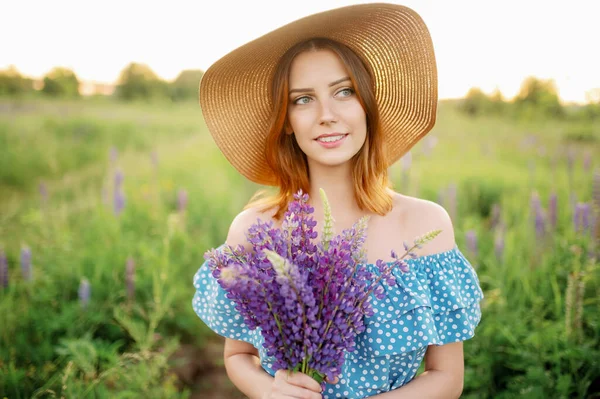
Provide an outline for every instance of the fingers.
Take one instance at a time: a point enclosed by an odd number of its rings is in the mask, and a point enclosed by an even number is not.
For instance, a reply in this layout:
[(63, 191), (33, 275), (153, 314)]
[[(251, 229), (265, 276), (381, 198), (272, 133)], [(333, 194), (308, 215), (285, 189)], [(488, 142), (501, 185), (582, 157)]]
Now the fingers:
[(278, 370), (275, 374), (275, 378), (273, 384), (273, 393), (276, 393), (289, 396), (294, 398), (311, 399), (322, 399), (321, 392), (321, 386), (312, 378), (305, 374), (298, 372), (289, 372), (285, 370)]
[(339, 378), (336, 376), (333, 381), (329, 380), (329, 378), (326, 378), (326, 382), (330, 384), (337, 384), (339, 382)]

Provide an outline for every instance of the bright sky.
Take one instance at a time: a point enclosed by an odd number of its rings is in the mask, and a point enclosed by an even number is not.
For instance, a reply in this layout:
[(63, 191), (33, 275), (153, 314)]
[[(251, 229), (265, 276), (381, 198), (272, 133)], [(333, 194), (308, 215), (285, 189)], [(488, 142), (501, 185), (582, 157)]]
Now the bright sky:
[[(161, 1), (115, 0), (92, 1), (86, 0), (15, 0), (3, 2), (2, 10), (4, 17), (0, 27), (0, 37), (4, 38), (0, 52), (0, 70), (14, 64), (22, 74), (39, 78), (55, 66), (63, 66), (73, 69), (80, 79), (111, 83), (115, 82), (121, 70), (132, 61), (145, 63), (164, 79), (173, 79), (184, 69), (207, 69), (210, 64), (238, 46), (288, 22), (319, 11), (368, 1), (320, 0), (289, 1), (267, 0), (234, 1), (220, 0), (165, 0)], [(470, 87), (477, 86), (489, 93), (497, 86), (507, 98), (515, 95), (524, 78), (530, 75), (555, 80), (564, 101), (585, 102), (585, 92), (600, 87), (598, 16), (600, 12), (600, 0), (404, 0), (397, 3), (411, 7), (421, 15), (429, 27), (435, 45), (439, 76), (439, 93), (441, 98), (455, 98), (464, 96)]]

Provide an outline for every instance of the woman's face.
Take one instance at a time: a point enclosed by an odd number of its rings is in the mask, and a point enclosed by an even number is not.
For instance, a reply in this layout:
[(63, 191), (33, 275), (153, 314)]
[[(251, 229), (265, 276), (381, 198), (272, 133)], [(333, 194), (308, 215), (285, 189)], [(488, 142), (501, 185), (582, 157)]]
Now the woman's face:
[(329, 50), (306, 51), (296, 56), (291, 65), (289, 80), (289, 97), (288, 120), (299, 146), (308, 158), (309, 165), (316, 164), (328, 166), (337, 166), (347, 162), (361, 150), (366, 138), (366, 115), (356, 95), (347, 70), (337, 55)]

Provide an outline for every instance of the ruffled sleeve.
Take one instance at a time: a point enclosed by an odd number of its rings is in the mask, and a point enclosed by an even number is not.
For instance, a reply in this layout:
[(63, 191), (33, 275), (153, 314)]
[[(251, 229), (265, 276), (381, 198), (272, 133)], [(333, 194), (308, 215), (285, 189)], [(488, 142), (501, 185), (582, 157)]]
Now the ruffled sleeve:
[[(393, 272), (397, 282), (396, 286), (383, 285), (387, 295), (382, 301), (372, 297), (374, 315), (366, 319), (366, 331), (358, 337), (356, 355), (367, 359), (377, 356), (394, 355), (416, 351), (430, 345), (443, 345), (449, 343), (463, 341), (473, 337), (481, 318), (480, 301), (484, 298), (475, 269), (456, 246), (449, 251), (408, 260), (410, 269), (406, 274), (397, 268)], [(367, 265), (373, 273), (380, 274), (376, 266)]]
[(206, 261), (199, 269), (194, 277), (193, 283), (196, 290), (192, 303), (194, 311), (207, 326), (216, 333), (224, 337), (247, 342), (258, 348), (262, 349), (261, 341), (260, 328), (254, 330), (250, 330), (245, 323), (242, 317), (235, 308), (234, 302), (227, 298), (225, 292), (213, 276)]

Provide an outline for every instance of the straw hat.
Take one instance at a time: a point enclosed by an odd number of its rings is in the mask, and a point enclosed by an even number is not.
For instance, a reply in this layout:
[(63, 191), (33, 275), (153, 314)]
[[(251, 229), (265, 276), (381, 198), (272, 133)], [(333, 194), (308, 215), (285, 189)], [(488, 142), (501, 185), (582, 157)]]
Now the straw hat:
[(244, 176), (258, 184), (275, 185), (275, 177), (265, 160), (265, 143), (268, 132), (272, 106), (270, 91), (270, 80), (280, 57), (297, 42), (316, 37), (329, 38), (344, 44), (354, 51), (374, 72), (375, 96), (379, 109), (382, 127), (385, 137), (385, 146), (390, 164), (399, 159), (433, 127), (436, 118), (437, 100), (437, 72), (432, 41), (427, 28), (420, 16), (408, 7), (390, 4), (360, 4), (319, 13), (292, 22), (238, 48), (218, 60), (205, 73), (200, 83), (199, 98), (204, 119), (217, 145), (231, 164)]

